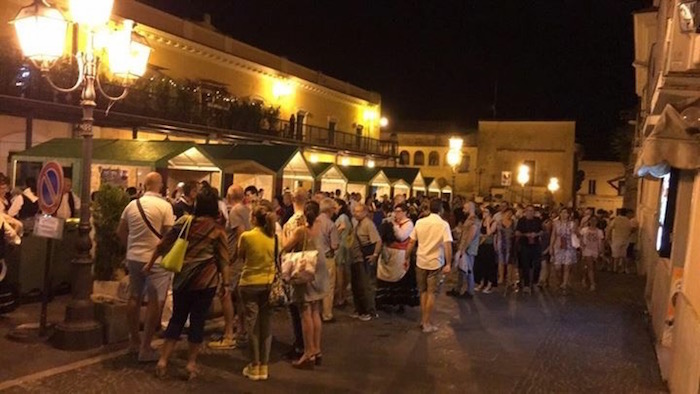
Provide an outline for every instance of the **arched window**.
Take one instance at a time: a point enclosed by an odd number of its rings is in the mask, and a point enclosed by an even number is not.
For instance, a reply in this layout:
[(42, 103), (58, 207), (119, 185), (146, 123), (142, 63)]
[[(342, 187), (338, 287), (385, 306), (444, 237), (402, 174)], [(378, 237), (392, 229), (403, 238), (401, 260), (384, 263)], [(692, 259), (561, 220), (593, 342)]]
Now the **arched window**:
[(440, 162), (440, 157), (437, 151), (431, 151), (429, 155), (429, 161), (428, 165), (431, 166), (439, 166)]
[(424, 153), (421, 151), (416, 151), (414, 154), (414, 160), (413, 164), (416, 166), (423, 166), (425, 163)]
[(404, 150), (405, 151), (401, 151), (399, 158), (399, 164), (402, 165), (410, 165), (410, 156), (409, 152)]

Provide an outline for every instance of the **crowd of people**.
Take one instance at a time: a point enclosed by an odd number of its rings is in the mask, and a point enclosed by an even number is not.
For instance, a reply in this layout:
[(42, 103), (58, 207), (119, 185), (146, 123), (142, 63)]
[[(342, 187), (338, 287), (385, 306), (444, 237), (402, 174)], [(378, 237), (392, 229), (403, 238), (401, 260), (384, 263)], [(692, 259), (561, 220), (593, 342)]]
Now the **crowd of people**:
[[(126, 247), (131, 286), (129, 308), (131, 348), (141, 362), (157, 361), (156, 374), (164, 377), (175, 345), (188, 323), (189, 358), (186, 368), (190, 378), (198, 376), (197, 356), (204, 342), (204, 323), (215, 296), (221, 300), (225, 324), (223, 333), (206, 344), (209, 348), (221, 350), (248, 347), (250, 362), (241, 373), (251, 380), (268, 380), (272, 337), (270, 320), (273, 312), (271, 293), (277, 280), (287, 281), (290, 290), (288, 308), (294, 343), (288, 357), (295, 368), (312, 369), (322, 364), (323, 325), (335, 321), (338, 308), (352, 308), (349, 316), (363, 322), (378, 318), (381, 313), (403, 313), (407, 307), (421, 307), (420, 329), (427, 334), (439, 330), (432, 318), (435, 302), (449, 274), (454, 276), (454, 286), (445, 293), (463, 300), (497, 290), (528, 293), (556, 286), (564, 295), (570, 292), (577, 277), (588, 291), (596, 291), (596, 272), (601, 269), (627, 273), (634, 267), (634, 242), (637, 225), (632, 211), (622, 210), (612, 219), (608, 212), (511, 204), (505, 201), (480, 203), (455, 197), (451, 203), (440, 198), (393, 196), (363, 198), (359, 194), (341, 195), (341, 191), (312, 193), (302, 188), (286, 192), (268, 202), (254, 186), (231, 185), (224, 199), (207, 183), (185, 183), (169, 201), (162, 197), (163, 180), (157, 173), (150, 173), (144, 185), (145, 192), (137, 194), (124, 211), (118, 232)], [(308, 278), (298, 281), (282, 275), (284, 260), (295, 253), (314, 261)], [(158, 329), (163, 303), (170, 287), (173, 295), (173, 313), (163, 334), (167, 342), (159, 352), (151, 347), (151, 340)], [(180, 238), (188, 241), (182, 270), (173, 275), (158, 264)], [(139, 335), (139, 310), (145, 293), (149, 298), (143, 336)]]

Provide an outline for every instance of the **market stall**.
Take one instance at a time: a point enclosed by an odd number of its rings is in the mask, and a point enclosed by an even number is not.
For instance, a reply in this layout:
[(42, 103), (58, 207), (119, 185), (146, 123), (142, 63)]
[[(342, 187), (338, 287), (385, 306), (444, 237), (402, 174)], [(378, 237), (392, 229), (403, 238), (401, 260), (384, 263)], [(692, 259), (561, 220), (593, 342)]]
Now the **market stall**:
[[(383, 167), (382, 170), (389, 178), (394, 188), (393, 194), (396, 195), (398, 189), (398, 193), (407, 195), (408, 196), (415, 196), (425, 194), (426, 184), (421, 172), (418, 168), (396, 167)], [(408, 190), (404, 187), (408, 184)]]
[(425, 178), (425, 181), (427, 185), (427, 190), (428, 196), (433, 197), (440, 197), (441, 195), (442, 189), (439, 184), (437, 178)]
[(338, 190), (340, 190), (342, 195), (345, 192), (348, 181), (347, 179), (336, 165), (332, 163), (314, 163), (309, 165), (315, 178), (314, 190), (321, 190), (319, 191), (334, 193)]
[(241, 144), (236, 145), (216, 144), (201, 144), (201, 149), (208, 153), (224, 170), (225, 175), (222, 187), (224, 189), (232, 184), (236, 184), (244, 187), (251, 185), (264, 189), (263, 198), (271, 199), (273, 195), (281, 194), (285, 190), (295, 190), (300, 187), (309, 189), (313, 188), (314, 177), (308, 164), (297, 147), (282, 145), (263, 145)]
[(347, 193), (357, 193), (361, 194), (363, 199), (374, 194), (379, 198), (384, 195), (389, 196), (391, 191), (391, 184), (388, 178), (384, 172), (377, 168), (370, 168), (363, 166), (340, 166), (340, 170), (347, 180)]
[[(209, 155), (192, 142), (172, 141), (150, 141), (107, 139), (94, 139), (93, 144), (93, 161), (91, 183), (91, 191), (97, 191), (101, 184), (107, 183), (125, 188), (132, 187), (141, 188), (147, 174), (152, 171), (157, 171), (163, 175), (165, 184), (169, 190), (174, 190), (178, 182), (191, 181), (206, 181), (213, 185), (221, 184), (221, 169), (216, 166)], [(79, 192), (78, 188), (81, 183), (82, 139), (53, 139), (22, 152), (12, 155), (13, 180), (17, 181), (16, 176), (17, 168), (26, 163), (43, 163), (54, 160), (65, 167), (67, 173), (72, 174), (74, 191)]]

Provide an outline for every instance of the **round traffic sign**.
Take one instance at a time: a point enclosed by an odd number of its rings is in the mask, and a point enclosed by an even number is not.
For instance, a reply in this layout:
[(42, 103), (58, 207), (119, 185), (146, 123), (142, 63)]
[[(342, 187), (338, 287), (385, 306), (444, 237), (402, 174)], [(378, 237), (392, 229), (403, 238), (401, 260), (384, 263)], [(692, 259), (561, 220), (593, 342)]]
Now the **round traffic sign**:
[(60, 206), (63, 194), (64, 181), (63, 170), (61, 165), (55, 162), (48, 162), (43, 167), (39, 175), (37, 184), (38, 200), (39, 207), (44, 214), (52, 215), (57, 211)]

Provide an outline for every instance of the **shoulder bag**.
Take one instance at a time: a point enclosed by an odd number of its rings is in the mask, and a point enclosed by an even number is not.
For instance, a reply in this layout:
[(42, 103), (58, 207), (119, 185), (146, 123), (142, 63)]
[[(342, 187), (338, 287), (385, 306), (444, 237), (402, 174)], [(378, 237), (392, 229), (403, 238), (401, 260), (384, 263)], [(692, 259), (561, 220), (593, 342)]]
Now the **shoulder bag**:
[(161, 266), (166, 270), (177, 273), (181, 271), (189, 242), (188, 240), (189, 232), (193, 218), (193, 215), (188, 215), (185, 220), (178, 236), (171, 249), (162, 259)]
[(143, 220), (148, 228), (158, 239), (162, 239), (162, 234), (156, 230), (147, 217), (139, 198), (139, 199), (136, 199), (136, 204), (140, 214)]
[(304, 229), (304, 240), (302, 250), (298, 252), (285, 253), (282, 257), (282, 265), (283, 279), (287, 280), (294, 285), (299, 285), (309, 283), (314, 280), (316, 267), (318, 260), (318, 250), (306, 250), (307, 240), (307, 229)]
[(291, 299), (289, 286), (282, 280), (280, 263), (279, 262), (279, 253), (278, 238), (276, 234), (274, 240), (275, 241), (274, 252), (274, 276), (273, 281), (270, 286), (269, 299), (269, 304), (273, 307), (280, 307), (289, 305)]

